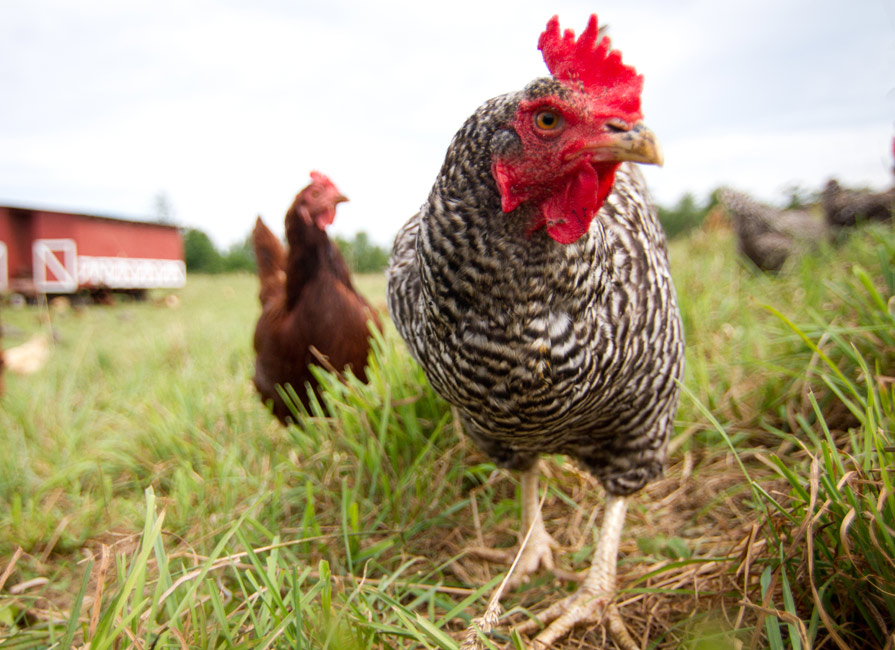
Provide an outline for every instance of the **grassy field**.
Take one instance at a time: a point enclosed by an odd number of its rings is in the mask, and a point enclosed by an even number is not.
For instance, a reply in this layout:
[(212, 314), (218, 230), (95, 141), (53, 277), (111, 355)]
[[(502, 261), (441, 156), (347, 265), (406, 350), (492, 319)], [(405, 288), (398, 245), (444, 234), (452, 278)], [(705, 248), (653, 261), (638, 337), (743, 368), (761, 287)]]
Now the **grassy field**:
[[(498, 470), (463, 437), (449, 409), (432, 391), (390, 326), (371, 357), (370, 384), (328, 382), (329, 418), (319, 408), (297, 427), (283, 428), (272, 419), (253, 393), (251, 336), (258, 309), (254, 276), (191, 276), (175, 307), (156, 294), (147, 302), (65, 309), (41, 306), (2, 310), (6, 348), (42, 331), (54, 335), (49, 363), (35, 375), (7, 377), (7, 392), (0, 402), (0, 650), (36, 648), (435, 648), (458, 649), (472, 620), (482, 614), (505, 569), (465, 553), (473, 545), (513, 546), (519, 522), (516, 478)], [(686, 377), (667, 474), (633, 499), (622, 543), (618, 601), (631, 633), (647, 648), (894, 648), (895, 637), (895, 233), (882, 229), (864, 231), (798, 262), (778, 276), (756, 274), (737, 258), (729, 232), (702, 232), (672, 245), (672, 264), (688, 337)], [(548, 528), (564, 548), (558, 559), (565, 572), (586, 569), (602, 501), (600, 486), (561, 456), (542, 462), (549, 480), (543, 514)], [(519, 647), (510, 627), (574, 588), (545, 572), (503, 598), (506, 619), (480, 646)], [(561, 647), (602, 648), (603, 631), (580, 628)], [(358, 277), (359, 287), (384, 307), (384, 279)]]

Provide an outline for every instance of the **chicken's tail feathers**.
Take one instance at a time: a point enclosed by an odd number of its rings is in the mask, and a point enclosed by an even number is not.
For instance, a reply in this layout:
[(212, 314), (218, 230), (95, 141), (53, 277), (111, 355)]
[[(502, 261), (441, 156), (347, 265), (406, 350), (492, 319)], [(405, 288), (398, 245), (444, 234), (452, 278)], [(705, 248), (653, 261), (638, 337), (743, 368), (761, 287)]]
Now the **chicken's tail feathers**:
[(263, 222), (260, 215), (256, 221), (252, 236), (253, 245), (261, 288), (259, 297), (263, 306), (275, 294), (283, 290), (285, 282), (286, 254), (280, 241)]

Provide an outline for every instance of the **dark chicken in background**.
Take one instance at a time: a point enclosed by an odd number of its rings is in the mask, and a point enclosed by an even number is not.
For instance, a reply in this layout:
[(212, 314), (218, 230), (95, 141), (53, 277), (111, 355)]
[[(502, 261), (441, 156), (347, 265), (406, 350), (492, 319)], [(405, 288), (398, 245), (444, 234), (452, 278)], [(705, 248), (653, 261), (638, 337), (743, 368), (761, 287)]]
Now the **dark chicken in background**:
[(880, 192), (873, 192), (865, 190), (853, 190), (844, 188), (833, 178), (827, 182), (821, 194), (821, 203), (827, 223), (836, 234), (843, 229), (853, 227), (860, 223), (876, 221), (886, 222), (895, 220), (895, 188)]
[(538, 42), (552, 76), (534, 80), (523, 90), (490, 99), (470, 117), (455, 136), (425, 204), (397, 235), (388, 272), (388, 302), (392, 319), (436, 391), (459, 409), (466, 434), (503, 466), (521, 471), (523, 532), (533, 530), (516, 570), (526, 574), (553, 565), (551, 540), (538, 509), (538, 455), (562, 452), (576, 459), (603, 483), (608, 496), (599, 541), (588, 576), (577, 592), (538, 615), (549, 626), (533, 641), (536, 648), (549, 647), (578, 623), (599, 621), (608, 612), (611, 633), (623, 648), (635, 647), (611, 602), (614, 596), (618, 547), (626, 513), (626, 498), (660, 475), (677, 405), (684, 352), (683, 332), (668, 264), (666, 240), (640, 172), (628, 162), (662, 163), (658, 144), (641, 121), (640, 96), (643, 80), (598, 33), (595, 15), (577, 41), (571, 29), (562, 34), (555, 16)]
[[(821, 204), (828, 224), (835, 234), (840, 234), (843, 229), (852, 227), (859, 223), (874, 221), (890, 222), (895, 221), (895, 187), (881, 192), (874, 192), (866, 190), (853, 190), (842, 187), (836, 179), (829, 179), (821, 194)], [(892, 141), (893, 166), (892, 170), (895, 175), (895, 137)]]
[(312, 171), (310, 184), (299, 192), (285, 217), (287, 251), (259, 217), (253, 232), (253, 244), (258, 266), (262, 312), (253, 335), (256, 358), (254, 383), (264, 402), (272, 402), (274, 415), (285, 424), (292, 416), (292, 411), (278, 392), (278, 387), (290, 383), (306, 409), (310, 401), (308, 389), (318, 392), (318, 385), (310, 370), (311, 365), (323, 365), (311, 348), (327, 359), (325, 363), (340, 372), (349, 369), (364, 382), (371, 322), (381, 331), (381, 324), (375, 311), (353, 287), (348, 268), (338, 249), (324, 231), (333, 221), (337, 204), (348, 200), (325, 175)]
[(780, 210), (754, 200), (746, 194), (727, 188), (721, 188), (718, 193), (719, 201), (731, 218), (737, 236), (738, 250), (762, 271), (778, 272), (788, 260), (817, 247), (828, 237), (829, 231), (825, 222), (814, 216), (810, 210), (804, 209)]

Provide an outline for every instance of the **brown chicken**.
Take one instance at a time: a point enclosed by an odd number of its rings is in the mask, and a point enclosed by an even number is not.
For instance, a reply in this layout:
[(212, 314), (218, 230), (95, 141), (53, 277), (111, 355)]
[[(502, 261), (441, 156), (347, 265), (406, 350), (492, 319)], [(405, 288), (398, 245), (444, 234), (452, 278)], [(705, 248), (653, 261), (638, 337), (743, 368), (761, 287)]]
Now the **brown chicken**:
[(310, 365), (328, 365), (341, 372), (347, 369), (366, 382), (365, 366), (369, 349), (370, 321), (381, 331), (380, 319), (367, 301), (354, 289), (347, 266), (338, 249), (324, 231), (333, 221), (337, 204), (348, 200), (325, 175), (312, 171), (311, 183), (300, 192), (285, 216), (287, 251), (259, 217), (252, 235), (258, 266), (262, 312), (253, 335), (256, 358), (254, 383), (264, 402), (272, 402), (273, 412), (282, 423), (287, 423), (294, 413), (281, 394), (286, 384), (291, 385), (304, 407), (309, 408), (309, 389), (319, 396), (317, 383), (310, 369)]

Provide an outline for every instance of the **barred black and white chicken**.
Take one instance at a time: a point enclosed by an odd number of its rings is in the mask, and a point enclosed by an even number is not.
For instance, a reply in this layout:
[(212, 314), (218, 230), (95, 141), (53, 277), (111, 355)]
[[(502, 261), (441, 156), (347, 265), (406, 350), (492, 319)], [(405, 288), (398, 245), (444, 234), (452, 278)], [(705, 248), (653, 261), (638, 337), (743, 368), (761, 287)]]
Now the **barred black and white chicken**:
[(781, 270), (786, 262), (820, 245), (829, 236), (829, 230), (823, 220), (818, 218), (809, 210), (796, 209), (780, 210), (754, 200), (749, 195), (727, 188), (721, 188), (718, 193), (718, 199), (731, 218), (737, 237), (739, 251), (761, 270), (775, 272)]
[[(598, 33), (595, 15), (577, 40), (571, 29), (562, 34), (555, 16), (538, 42), (552, 76), (534, 80), (523, 90), (493, 98), (478, 109), (455, 135), (426, 203), (396, 236), (388, 273), (388, 302), (392, 319), (436, 391), (459, 410), (467, 435), (503, 466), (521, 471), (523, 528), (533, 530), (518, 567), (525, 573), (552, 566), (552, 542), (538, 510), (538, 454), (563, 453), (575, 458), (601, 481), (608, 494), (600, 539), (588, 577), (576, 594), (543, 612), (540, 620), (553, 623), (534, 640), (536, 648), (548, 647), (577, 624), (602, 618), (614, 597), (617, 554), (627, 506), (626, 497), (660, 475), (677, 404), (684, 352), (682, 326), (668, 265), (666, 241), (640, 172), (627, 162), (662, 163), (661, 153), (653, 134), (643, 126), (640, 101), (643, 80)], [(625, 628), (609, 624), (618, 641)]]
[(895, 217), (895, 187), (882, 192), (873, 192), (866, 190), (855, 190), (843, 188), (835, 179), (831, 179), (826, 184), (821, 194), (821, 202), (827, 222), (833, 231), (837, 233), (843, 229), (853, 227), (860, 223), (876, 221), (892, 221)]

